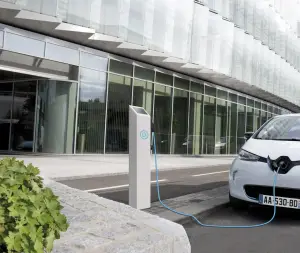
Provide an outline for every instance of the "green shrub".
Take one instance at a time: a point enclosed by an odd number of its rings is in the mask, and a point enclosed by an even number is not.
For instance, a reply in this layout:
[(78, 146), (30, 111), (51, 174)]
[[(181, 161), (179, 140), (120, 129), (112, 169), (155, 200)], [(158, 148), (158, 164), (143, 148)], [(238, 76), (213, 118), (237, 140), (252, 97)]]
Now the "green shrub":
[(14, 158), (6, 158), (0, 161), (0, 252), (17, 253), (37, 253), (52, 252), (54, 240), (60, 238), (60, 232), (65, 232), (69, 226), (66, 218), (61, 212), (62, 207), (58, 201), (58, 197), (53, 194), (52, 190), (43, 186), (43, 179), (39, 176), (40, 170), (31, 164), (26, 166), (23, 161), (19, 161)]

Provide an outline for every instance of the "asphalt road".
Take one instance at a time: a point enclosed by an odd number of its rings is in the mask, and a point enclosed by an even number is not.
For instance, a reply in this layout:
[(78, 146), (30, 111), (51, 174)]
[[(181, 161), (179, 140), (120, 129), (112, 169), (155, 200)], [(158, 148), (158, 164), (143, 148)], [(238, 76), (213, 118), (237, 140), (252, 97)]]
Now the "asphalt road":
[[(207, 190), (226, 185), (228, 182), (228, 174), (229, 166), (223, 166), (213, 166), (205, 168), (198, 168), (177, 170), (161, 171), (159, 174), (161, 199), (167, 199), (202, 191)], [(59, 182), (71, 187), (90, 192), (109, 199), (128, 204), (128, 175), (117, 175), (113, 176), (97, 177), (91, 178), (61, 181)], [(152, 184), (151, 191), (151, 201), (154, 202), (158, 201), (157, 197), (155, 180), (156, 178), (154, 171), (151, 175)]]
[[(190, 240), (192, 248), (192, 253), (251, 253), (293, 253), (298, 252), (298, 246), (300, 230), (300, 210), (291, 211), (290, 209), (281, 209), (273, 222), (266, 226), (257, 228), (245, 229), (235, 229), (205, 228), (193, 223), (185, 225), (186, 230)], [(209, 224), (232, 225), (250, 225), (263, 223), (271, 218), (273, 214), (273, 210), (256, 207), (251, 208), (247, 211), (237, 212), (228, 207), (221, 210), (203, 219), (202, 222)]]

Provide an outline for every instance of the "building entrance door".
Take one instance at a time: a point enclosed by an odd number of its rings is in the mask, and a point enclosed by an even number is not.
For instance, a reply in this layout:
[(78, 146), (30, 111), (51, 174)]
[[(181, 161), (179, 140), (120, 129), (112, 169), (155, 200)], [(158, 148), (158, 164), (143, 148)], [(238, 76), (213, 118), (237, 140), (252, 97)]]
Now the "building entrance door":
[(29, 81), (20, 81), (8, 83), (0, 83), (0, 151), (8, 151), (33, 152), (35, 116), (36, 99), (37, 81), (35, 80), (31, 80)]

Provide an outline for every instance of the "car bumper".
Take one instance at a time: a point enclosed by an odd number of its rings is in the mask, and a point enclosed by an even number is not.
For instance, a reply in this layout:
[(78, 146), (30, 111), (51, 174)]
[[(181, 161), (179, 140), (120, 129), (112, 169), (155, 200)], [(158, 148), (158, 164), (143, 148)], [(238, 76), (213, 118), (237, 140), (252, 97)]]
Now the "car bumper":
[[(236, 158), (233, 163), (230, 170), (229, 177), (229, 187), (230, 195), (235, 198), (246, 201), (254, 203), (258, 203), (258, 194), (273, 195), (273, 191), (274, 179), (275, 173), (268, 167), (267, 163), (259, 162), (252, 162), (240, 160), (239, 158)], [(277, 174), (276, 191), (276, 196), (300, 198), (300, 187), (299, 183), (300, 177), (300, 166), (295, 166), (286, 174)]]

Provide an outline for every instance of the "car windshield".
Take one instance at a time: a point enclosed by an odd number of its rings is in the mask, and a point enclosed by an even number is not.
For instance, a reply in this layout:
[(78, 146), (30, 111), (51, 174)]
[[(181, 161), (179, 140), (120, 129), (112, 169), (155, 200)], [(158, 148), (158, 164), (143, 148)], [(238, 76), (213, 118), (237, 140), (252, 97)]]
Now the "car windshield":
[(258, 132), (254, 138), (257, 139), (272, 140), (293, 141), (300, 141), (300, 116), (282, 116), (274, 118), (269, 122)]

